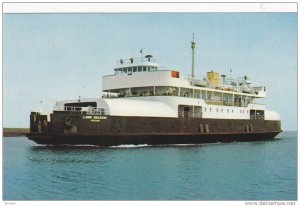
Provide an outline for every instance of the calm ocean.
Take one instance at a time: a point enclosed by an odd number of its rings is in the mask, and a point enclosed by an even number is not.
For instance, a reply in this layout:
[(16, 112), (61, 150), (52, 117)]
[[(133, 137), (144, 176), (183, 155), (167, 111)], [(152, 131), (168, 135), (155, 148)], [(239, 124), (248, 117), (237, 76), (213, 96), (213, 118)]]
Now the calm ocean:
[(110, 147), (109, 148), (86, 146), (63, 146), (59, 147), (39, 146), (23, 137), (13, 138), (3, 138), (3, 200), (10, 200), (297, 200), (297, 132), (283, 132), (274, 140), (268, 141), (223, 143), (199, 145), (170, 146)]

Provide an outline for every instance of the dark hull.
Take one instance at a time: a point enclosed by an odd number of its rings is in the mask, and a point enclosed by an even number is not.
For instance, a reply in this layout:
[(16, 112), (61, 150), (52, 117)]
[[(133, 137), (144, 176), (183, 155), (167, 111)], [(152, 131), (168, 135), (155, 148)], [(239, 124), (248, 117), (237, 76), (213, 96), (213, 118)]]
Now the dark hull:
[(71, 145), (89, 145), (112, 146), (117, 145), (132, 144), (136, 145), (140, 144), (155, 145), (180, 144), (190, 144), (211, 143), (220, 142), (243, 141), (253, 141), (268, 140), (273, 138), (280, 132), (263, 132), (261, 133), (240, 133), (206, 134), (175, 134), (177, 133), (162, 134), (112, 134), (92, 136), (90, 135), (82, 135), (62, 134), (58, 135), (48, 134), (33, 134), (33, 133), (26, 135), (29, 139), (34, 141), (39, 144), (54, 145), (60, 145), (64, 144)]
[[(79, 145), (97, 145), (106, 146), (130, 144), (144, 144), (153, 145), (176, 144), (191, 144), (238, 141), (252, 141), (272, 139), (281, 131), (280, 121), (255, 120), (238, 120), (191, 118), (173, 118), (151, 117), (132, 117), (110, 116), (104, 116), (96, 115), (88, 116), (82, 113), (62, 112), (57, 112), (51, 115), (51, 121), (47, 122), (43, 116), (31, 117), (31, 132), (27, 134), (27, 137), (39, 144), (56, 145), (62, 144)], [(37, 123), (40, 119), (42, 123), (38, 127)]]

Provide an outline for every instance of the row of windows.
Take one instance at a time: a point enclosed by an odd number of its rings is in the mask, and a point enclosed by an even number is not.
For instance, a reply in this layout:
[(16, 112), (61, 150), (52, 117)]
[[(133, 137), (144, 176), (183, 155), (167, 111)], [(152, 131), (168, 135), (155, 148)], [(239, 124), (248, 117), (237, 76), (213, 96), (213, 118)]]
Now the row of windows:
[[(225, 112), (224, 109), (220, 108), (222, 109), (216, 108), (215, 109), (216, 112), (221, 112), (221, 113)], [(242, 114), (247, 113), (248, 115), (249, 111), (247, 110), (240, 110), (241, 115)], [(234, 109), (227, 109), (227, 111), (226, 109), (227, 113), (234, 113)], [(211, 108), (207, 109), (209, 108), (204, 108), (204, 111), (207, 112), (207, 111), (212, 112), (213, 109)]]
[(157, 69), (157, 67), (153, 66), (138, 66), (134, 67), (127, 67), (123, 68), (115, 69), (115, 74), (129, 73), (129, 74), (133, 72), (141, 72), (152, 71), (156, 71)]
[[(184, 97), (204, 99), (207, 104), (214, 105), (234, 106), (243, 107), (247, 107), (249, 103), (253, 103), (255, 99), (254, 97), (250, 97), (246, 95), (229, 94), (227, 93), (217, 92), (202, 90), (193, 89), (180, 87), (162, 86), (156, 86), (154, 87), (138, 87), (126, 88), (110, 90), (111, 94), (107, 94), (104, 98), (117, 98), (128, 97), (151, 96), (179, 96)], [(103, 91), (106, 92), (108, 91)]]

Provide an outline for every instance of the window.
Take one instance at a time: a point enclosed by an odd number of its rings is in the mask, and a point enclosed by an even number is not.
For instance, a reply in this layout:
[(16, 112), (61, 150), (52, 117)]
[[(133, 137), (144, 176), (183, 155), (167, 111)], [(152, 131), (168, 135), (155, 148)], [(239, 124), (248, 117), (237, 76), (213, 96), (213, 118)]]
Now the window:
[(81, 111), (82, 109), (82, 107), (95, 107), (93, 108), (97, 107), (97, 103), (95, 102), (75, 102), (73, 103), (68, 103), (64, 104), (64, 110), (67, 111)]
[(147, 67), (143, 67), (143, 70), (144, 72), (147, 71)]
[(213, 92), (209, 91), (207, 93), (207, 100), (211, 100), (212, 93)]
[(137, 71), (137, 67), (133, 67), (133, 72), (136, 72)]
[(221, 112), (223, 112), (223, 109), (221, 109)]
[(205, 113), (206, 112), (206, 108), (204, 108)]
[(192, 92), (193, 94), (192, 89), (185, 88), (181, 88), (180, 92), (180, 96), (183, 97), (192, 97)]
[(201, 94), (200, 90), (194, 90), (194, 98), (201, 98)]
[(179, 89), (175, 87), (161, 86), (157, 86), (155, 90), (155, 95), (160, 96), (177, 96), (178, 90)]
[(154, 87), (134, 87), (132, 88), (131, 89), (131, 96), (154, 96)]
[(218, 112), (218, 108), (216, 108), (216, 112)]
[(141, 72), (144, 67), (138, 67), (138, 72)]
[(132, 68), (130, 66), (128, 69), (128, 75), (131, 75), (132, 73)]
[(117, 74), (122, 73), (120, 71), (122, 70), (119, 69), (115, 69), (115, 74)]
[(232, 114), (234, 112), (233, 108), (232, 110)]
[(210, 113), (212, 110), (212, 108), (210, 108)]

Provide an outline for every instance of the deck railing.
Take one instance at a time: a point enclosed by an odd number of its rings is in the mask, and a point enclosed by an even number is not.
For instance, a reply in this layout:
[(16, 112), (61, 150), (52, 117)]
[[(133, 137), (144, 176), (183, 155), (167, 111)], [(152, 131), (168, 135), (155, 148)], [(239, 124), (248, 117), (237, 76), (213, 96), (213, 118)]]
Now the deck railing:
[(184, 112), (180, 111), (182, 112), (178, 112), (178, 117), (194, 118), (202, 118), (202, 113), (196, 112), (186, 112), (182, 111)]
[(206, 99), (205, 102), (210, 105), (228, 106), (244, 107), (247, 107), (250, 102), (247, 103), (239, 102), (224, 101), (220, 100), (210, 100)]

